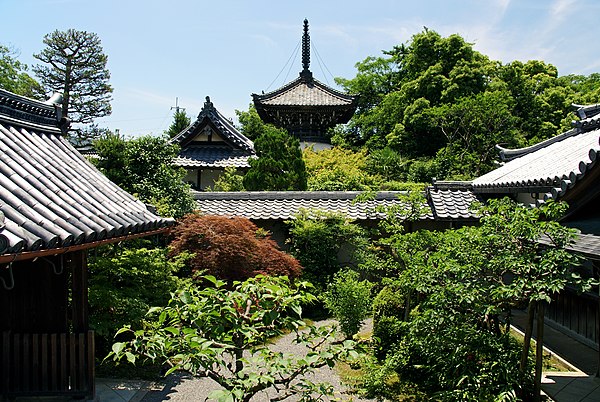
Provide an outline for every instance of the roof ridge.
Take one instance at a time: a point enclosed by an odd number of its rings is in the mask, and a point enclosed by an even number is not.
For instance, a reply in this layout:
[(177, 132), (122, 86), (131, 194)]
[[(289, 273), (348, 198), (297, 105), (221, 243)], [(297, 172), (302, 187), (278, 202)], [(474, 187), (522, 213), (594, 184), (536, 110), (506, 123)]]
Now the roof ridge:
[(500, 157), (503, 162), (510, 161), (525, 155), (546, 147), (552, 144), (565, 140), (565, 139), (582, 133), (583, 131), (577, 127), (557, 135), (553, 137), (533, 145), (521, 148), (513, 149), (505, 148), (498, 144), (494, 147), (500, 152)]
[[(245, 191), (241, 192), (195, 192), (193, 197), (197, 200), (213, 199), (222, 200), (246, 200), (250, 199), (263, 200), (293, 200), (297, 199), (302, 200), (316, 199), (345, 200), (354, 200), (357, 196), (369, 193), (364, 191)], [(400, 195), (408, 193), (405, 191), (379, 191), (374, 194), (374, 199), (378, 200), (395, 199)]]
[(45, 128), (49, 127), (58, 128), (60, 117), (59, 109), (53, 104), (33, 99), (10, 92), (0, 88), (0, 115), (6, 122), (13, 123), (9, 120), (13, 119), (22, 125), (24, 122)]

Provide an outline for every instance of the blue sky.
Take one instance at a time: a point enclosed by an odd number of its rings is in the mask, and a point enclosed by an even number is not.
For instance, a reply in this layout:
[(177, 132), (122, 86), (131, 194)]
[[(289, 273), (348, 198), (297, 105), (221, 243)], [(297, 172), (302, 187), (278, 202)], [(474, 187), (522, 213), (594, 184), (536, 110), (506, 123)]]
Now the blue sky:
[(313, 50), (310, 67), (317, 79), (334, 86), (332, 76), (352, 78), (356, 72), (354, 65), (369, 56), (380, 56), (382, 51), (407, 41), (426, 26), (445, 36), (454, 33), (460, 34), (479, 51), (494, 59), (503, 61), (540, 59), (558, 66), (559, 75), (600, 73), (600, 0), (417, 0), (409, 1), (375, 0), (316, 1), (266, 0), (157, 1), (153, 0), (0, 0), (0, 43), (12, 46), (20, 51), (19, 60), (31, 65), (37, 62), (31, 55), (43, 49), (42, 37), (53, 30), (73, 28), (97, 33), (109, 58), (108, 64), (114, 89), (111, 116), (96, 120), (101, 126), (120, 130), (124, 135), (160, 134), (170, 125), (176, 97), (192, 118), (198, 115), (207, 94), (225, 116), (234, 118), (236, 109), (247, 110), (252, 94), (274, 89), (295, 78), (301, 69), (300, 54), (296, 56), (290, 69), (287, 63), (301, 39), (303, 18), (309, 18), (311, 40), (326, 68), (321, 68)]

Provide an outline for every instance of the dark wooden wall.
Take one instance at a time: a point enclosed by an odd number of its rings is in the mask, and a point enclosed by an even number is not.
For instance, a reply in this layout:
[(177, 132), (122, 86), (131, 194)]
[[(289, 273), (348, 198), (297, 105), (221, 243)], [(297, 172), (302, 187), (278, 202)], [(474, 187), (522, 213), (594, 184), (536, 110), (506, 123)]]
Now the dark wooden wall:
[(599, 340), (598, 326), (599, 312), (599, 301), (600, 297), (596, 294), (588, 293), (582, 294), (578, 294), (573, 290), (567, 290), (556, 296), (546, 309), (546, 317), (562, 327), (571, 331), (580, 337), (585, 339), (589, 345), (597, 347)]
[(8, 290), (0, 285), (0, 330), (11, 330), (17, 332), (42, 332), (55, 333), (66, 332), (68, 327), (68, 298), (69, 272), (67, 265), (66, 256), (61, 260), (60, 256), (40, 258), (34, 261), (24, 261), (13, 263), (12, 268), (0, 267), (0, 274), (9, 287), (11, 283), (9, 269), (12, 269), (14, 280), (14, 289)]

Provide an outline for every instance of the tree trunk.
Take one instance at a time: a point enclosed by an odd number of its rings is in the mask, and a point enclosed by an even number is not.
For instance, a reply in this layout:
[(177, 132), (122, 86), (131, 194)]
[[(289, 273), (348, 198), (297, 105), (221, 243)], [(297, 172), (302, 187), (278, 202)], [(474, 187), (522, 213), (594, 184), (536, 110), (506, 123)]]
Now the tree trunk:
[(521, 384), (523, 385), (525, 374), (527, 368), (529, 352), (532, 335), (535, 312), (536, 303), (532, 301), (528, 307), (528, 314), (527, 321), (525, 327), (523, 346), (520, 365), (519, 370), (521, 378)]
[(406, 297), (405, 308), (404, 317), (404, 321), (408, 321), (410, 311), (411, 301), (410, 299), (411, 297), (412, 292), (409, 291)]
[(536, 363), (535, 368), (534, 391), (534, 402), (540, 402), (541, 385), (543, 354), (543, 346), (544, 324), (544, 310), (545, 302), (539, 302), (537, 309), (537, 327), (536, 350)]
[(243, 336), (239, 334), (235, 334), (233, 337), (233, 341), (235, 346), (234, 356), (235, 362), (235, 373), (237, 374), (243, 370), (243, 350), (244, 352), (243, 345), (243, 340), (244, 342)]

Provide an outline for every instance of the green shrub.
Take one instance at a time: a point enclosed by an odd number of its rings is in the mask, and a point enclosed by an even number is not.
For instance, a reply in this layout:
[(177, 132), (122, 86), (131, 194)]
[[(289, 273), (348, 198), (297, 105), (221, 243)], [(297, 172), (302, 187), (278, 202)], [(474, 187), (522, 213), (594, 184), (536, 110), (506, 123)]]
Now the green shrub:
[(373, 336), (376, 340), (374, 350), (375, 356), (380, 360), (384, 359), (386, 355), (400, 339), (404, 332), (402, 322), (405, 316), (406, 300), (402, 290), (399, 285), (391, 284), (384, 287), (375, 298), (373, 302)]
[(465, 317), (456, 316), (452, 317), (442, 310), (428, 310), (415, 316), (409, 324), (407, 333), (386, 358), (387, 369), (392, 369), (403, 382), (415, 384), (433, 400), (440, 401), (475, 401), (516, 400), (516, 391), (520, 386), (519, 372), (520, 346), (508, 333), (498, 335), (483, 329)]
[(113, 334), (126, 323), (140, 323), (142, 319), (150, 307), (166, 305), (170, 297), (170, 293), (176, 290), (182, 282), (175, 274), (184, 269), (186, 256), (182, 256), (178, 259), (168, 260), (166, 248), (122, 248), (118, 246), (111, 246), (100, 250), (98, 254), (90, 258), (89, 265), (90, 272), (89, 285), (89, 304), (90, 326), (96, 333), (97, 356), (103, 356), (108, 352), (113, 341)]
[(359, 274), (355, 271), (349, 270), (344, 270), (337, 273), (334, 277), (333, 281), (328, 285), (327, 290), (324, 295), (325, 305), (335, 318), (339, 321), (341, 329), (347, 338), (350, 338), (358, 332), (364, 320), (369, 314), (371, 307), (371, 293), (372, 284), (366, 280), (360, 280)]
[(353, 249), (363, 242), (365, 238), (362, 229), (353, 223), (342, 214), (312, 210), (301, 210), (293, 219), (285, 222), (290, 228), (290, 237), (289, 241), (291, 254), (295, 256), (303, 267), (303, 278), (313, 283), (319, 292), (324, 291), (331, 278), (339, 269), (338, 254), (342, 246), (348, 245)]

